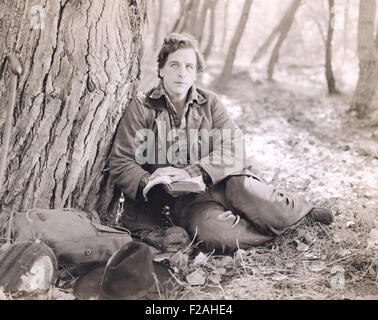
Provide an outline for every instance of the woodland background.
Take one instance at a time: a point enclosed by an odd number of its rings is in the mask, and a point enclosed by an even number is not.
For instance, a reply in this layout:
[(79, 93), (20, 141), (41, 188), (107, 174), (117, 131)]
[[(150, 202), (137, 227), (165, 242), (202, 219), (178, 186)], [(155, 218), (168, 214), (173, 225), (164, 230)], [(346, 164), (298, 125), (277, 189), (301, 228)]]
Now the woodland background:
[[(91, 213), (106, 223), (113, 223), (120, 193), (108, 181), (107, 158), (118, 122), (132, 95), (139, 90), (147, 90), (157, 82), (156, 55), (164, 36), (170, 32), (188, 32), (196, 37), (206, 58), (207, 69), (199, 78), (198, 85), (214, 90), (221, 96), (233, 118), (244, 131), (247, 138), (247, 152), (255, 171), (277, 187), (301, 194), (316, 205), (328, 207), (336, 213), (335, 223), (329, 227), (310, 225), (303, 221), (266, 245), (238, 251), (228, 259), (209, 253), (205, 262), (196, 265), (190, 261), (177, 271), (177, 288), (164, 298), (193, 299), (352, 299), (377, 297), (378, 191), (378, 39), (377, 7), (375, 0), (231, 0), (116, 0), (4, 1), (0, 2), (0, 127), (1, 157), (7, 149), (0, 191), (0, 219), (6, 221), (11, 210), (24, 211), (33, 207), (55, 208), (71, 206)], [(16, 103), (10, 117), (12, 126), (9, 144), (5, 135), (12, 76), (8, 57), (12, 52), (18, 56), (23, 70), (17, 78)], [(70, 298), (72, 280), (59, 284), (47, 298)], [(193, 272), (204, 281), (195, 285), (187, 279)]]

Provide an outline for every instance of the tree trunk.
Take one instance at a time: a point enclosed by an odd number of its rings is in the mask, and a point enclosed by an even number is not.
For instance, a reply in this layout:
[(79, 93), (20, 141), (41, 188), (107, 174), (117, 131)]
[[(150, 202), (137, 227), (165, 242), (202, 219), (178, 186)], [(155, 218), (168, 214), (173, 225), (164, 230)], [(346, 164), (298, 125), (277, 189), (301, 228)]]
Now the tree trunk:
[(228, 22), (228, 13), (229, 3), (231, 3), (227, 0), (224, 1), (226, 1), (224, 9), (223, 22), (223, 26), (222, 43), (222, 48), (226, 47), (225, 46), (227, 32)]
[(377, 28), (375, 38), (375, 49), (377, 53), (378, 51), (378, 25), (377, 23)]
[(195, 0), (189, 0), (189, 1), (186, 6), (183, 19), (183, 22), (181, 26), (178, 30), (179, 33), (186, 32), (187, 32), (190, 25), (190, 19), (193, 9), (194, 4), (195, 6)]
[(374, 107), (372, 105), (378, 83), (378, 31), (375, 41), (374, 38), (374, 29), (376, 10), (376, 0), (363, 0), (365, 1), (360, 1), (358, 29), (358, 53), (360, 70), (359, 73), (359, 77), (352, 103), (352, 110), (357, 110), (357, 118), (365, 118)]
[(294, 17), (299, 4), (296, 3), (299, 1), (294, 0), (288, 8), (282, 18), (262, 45), (261, 45), (252, 59), (252, 63), (254, 63), (258, 61), (267, 51), (273, 41), (277, 35), (279, 33), (286, 28), (287, 25), (289, 25), (289, 30), (291, 25), (290, 19), (291, 21), (294, 12)]
[(337, 93), (335, 81), (332, 68), (332, 47), (333, 31), (333, 27), (332, 23), (334, 20), (334, 0), (330, 0), (328, 1), (329, 5), (329, 15), (328, 30), (326, 43), (325, 66), (325, 72), (327, 83), (328, 88), (328, 92), (331, 96), (332, 95)]
[(301, 0), (293, 0), (292, 4), (291, 5), (285, 15), (286, 19), (283, 20), (284, 22), (279, 29), (280, 35), (272, 52), (272, 53), (268, 66), (267, 75), (268, 81), (272, 81), (273, 78), (274, 68), (279, 58), (279, 52), (281, 47), (289, 32), (292, 25), (298, 8), (301, 2)]
[(182, 23), (184, 19), (185, 14), (184, 14), (186, 9), (186, 5), (185, 0), (181, 0), (180, 3), (179, 15), (178, 16), (171, 30), (171, 33), (176, 31), (179, 30), (180, 26)]
[(252, 6), (253, 0), (245, 0), (241, 15), (235, 32), (230, 45), (224, 66), (223, 67), (222, 71), (218, 77), (216, 85), (221, 88), (226, 84), (232, 72), (234, 61), (236, 54), (237, 48), (239, 44), (248, 19), (249, 14), (251, 6)]
[(158, 15), (156, 25), (154, 29), (154, 42), (153, 47), (154, 51), (155, 51), (160, 42), (160, 33), (162, 22), (163, 11), (165, 4), (165, 0), (160, 0), (158, 4)]
[(350, 2), (351, 1), (347, 0), (345, 4), (344, 13), (344, 27), (343, 42), (344, 58), (346, 58), (346, 53), (348, 45), (348, 37), (349, 19), (349, 6)]
[(187, 26), (185, 30), (184, 31), (193, 35), (195, 35), (197, 25), (198, 21), (197, 17), (200, 5), (200, 1), (198, 0), (197, 0), (193, 2), (193, 5), (189, 13), (188, 19), (187, 22)]
[[(140, 72), (139, 62), (142, 54), (143, 28), (146, 17), (146, 2), (141, 0), (131, 0), (97, 1), (84, 0), (80, 1), (46, 1), (44, 6), (34, 6), (28, 1), (0, 2), (0, 18), (3, 22), (0, 32), (0, 62), (4, 62), (5, 55), (15, 51), (19, 56), (24, 70), (18, 80), (16, 106), (13, 116), (14, 125), (7, 157), (6, 180), (0, 195), (0, 213), (11, 210), (24, 211), (33, 207), (51, 208), (72, 207), (92, 213), (96, 212), (104, 219), (112, 213), (118, 201), (119, 192), (115, 192), (108, 178), (107, 161), (116, 127), (136, 87)], [(1, 101), (5, 101), (9, 84), (9, 68), (2, 68), (0, 75)], [(0, 107), (0, 133), (4, 123), (4, 108)]]
[(210, 5), (210, 14), (209, 33), (209, 38), (205, 49), (203, 53), (203, 54), (206, 60), (209, 56), (210, 56), (213, 45), (215, 30), (215, 7), (217, 2), (216, 0), (212, 0), (211, 4)]
[(203, 0), (203, 3), (200, 16), (197, 24), (196, 25), (196, 29), (194, 33), (195, 38), (198, 40), (199, 44), (201, 44), (203, 39), (204, 28), (206, 23), (206, 19), (210, 3), (211, 0)]

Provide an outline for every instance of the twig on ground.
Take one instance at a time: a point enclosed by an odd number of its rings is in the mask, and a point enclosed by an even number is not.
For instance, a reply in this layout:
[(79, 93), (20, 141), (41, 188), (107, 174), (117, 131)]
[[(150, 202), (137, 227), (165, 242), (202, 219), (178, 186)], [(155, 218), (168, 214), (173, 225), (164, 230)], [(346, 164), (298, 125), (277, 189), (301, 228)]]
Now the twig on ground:
[(159, 299), (162, 299), (162, 297), (159, 286), (159, 282), (155, 273), (152, 273), (155, 283), (158, 293), (159, 297)]
[(356, 255), (360, 253), (361, 252), (357, 252), (346, 256), (333, 261), (325, 265), (328, 266), (329, 266), (337, 262), (339, 262), (346, 259)]
[(242, 266), (246, 275), (248, 275), (247, 270), (246, 272), (246, 267), (242, 254), (240, 252), (240, 248), (238, 238), (236, 238), (237, 246), (239, 254), (242, 264)]
[(187, 248), (182, 251), (182, 253), (184, 253), (191, 247), (195, 240), (197, 235), (197, 227), (196, 225), (195, 233), (191, 242)]

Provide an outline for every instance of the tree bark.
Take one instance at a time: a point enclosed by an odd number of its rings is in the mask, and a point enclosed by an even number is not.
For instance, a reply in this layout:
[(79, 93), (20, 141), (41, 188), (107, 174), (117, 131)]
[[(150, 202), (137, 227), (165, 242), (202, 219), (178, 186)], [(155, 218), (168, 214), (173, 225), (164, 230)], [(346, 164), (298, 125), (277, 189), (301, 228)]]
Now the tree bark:
[(332, 21), (334, 21), (334, 0), (328, 0), (329, 8), (329, 15), (328, 30), (326, 43), (325, 66), (325, 74), (327, 82), (329, 96), (337, 93), (336, 85), (332, 67), (332, 46), (333, 32), (333, 28)]
[[(37, 8), (27, 1), (0, 2), (0, 18), (3, 22), (0, 32), (0, 62), (4, 61), (7, 54), (15, 51), (19, 56), (24, 70), (18, 81), (16, 106), (13, 116), (13, 129), (9, 152), (7, 156), (6, 180), (0, 195), (0, 212), (13, 210), (24, 211), (33, 207), (52, 208), (73, 207), (91, 213), (96, 212), (104, 219), (113, 213), (118, 201), (119, 193), (109, 181), (107, 161), (116, 127), (131, 97), (135, 91), (140, 72), (140, 60), (143, 48), (143, 28), (146, 17), (146, 2), (141, 0), (88, 1), (45, 1)], [(9, 70), (2, 68), (0, 74), (1, 102), (6, 100), (9, 78)], [(0, 108), (0, 133), (4, 123), (4, 108)], [(39, 19), (34, 13), (39, 10)]]
[(359, 77), (352, 103), (352, 110), (357, 110), (357, 118), (365, 118), (372, 110), (377, 108), (377, 106), (373, 106), (373, 100), (376, 93), (376, 88), (378, 84), (378, 32), (375, 39), (374, 37), (374, 28), (376, 12), (376, 0), (366, 0), (360, 1), (358, 29), (358, 53), (360, 70), (359, 71)]
[(239, 44), (247, 22), (251, 6), (252, 6), (253, 0), (245, 0), (242, 11), (236, 30), (232, 39), (224, 65), (222, 70), (217, 80), (216, 86), (222, 88), (227, 82), (232, 72), (234, 61), (236, 54), (237, 48)]
[(298, 8), (302, 0), (293, 0), (293, 1), (289, 8), (285, 14), (285, 18), (282, 24), (279, 29), (280, 35), (276, 43), (274, 48), (268, 65), (267, 75), (268, 81), (272, 81), (273, 78), (274, 68), (279, 58), (279, 53), (280, 49), (288, 34), (292, 25)]
[(212, 0), (211, 4), (210, 5), (210, 15), (209, 32), (209, 36), (207, 44), (203, 54), (206, 60), (210, 55), (213, 47), (214, 36), (215, 34), (215, 7), (217, 2), (216, 0)]
[(262, 45), (261, 45), (252, 59), (252, 63), (254, 63), (258, 61), (267, 51), (271, 44), (278, 34), (278, 33), (282, 33), (282, 30), (286, 29), (285, 28), (285, 26), (289, 25), (289, 30), (291, 25), (290, 20), (293, 19), (292, 16), (294, 11), (294, 16), (297, 9), (299, 5), (296, 0), (294, 0), (288, 8), (280, 21), (272, 31), (271, 33)]

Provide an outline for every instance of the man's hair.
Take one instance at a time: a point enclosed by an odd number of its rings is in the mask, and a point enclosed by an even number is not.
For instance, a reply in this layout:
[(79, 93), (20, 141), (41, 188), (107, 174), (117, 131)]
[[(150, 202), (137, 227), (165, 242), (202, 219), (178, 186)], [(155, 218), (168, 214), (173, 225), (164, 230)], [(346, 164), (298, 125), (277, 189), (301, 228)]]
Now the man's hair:
[(194, 37), (189, 34), (184, 33), (180, 34), (176, 33), (169, 33), (165, 38), (162, 46), (159, 52), (157, 60), (158, 64), (158, 75), (161, 79), (159, 70), (164, 67), (170, 53), (172, 53), (180, 49), (185, 49), (189, 48), (193, 49), (196, 55), (197, 61), (197, 72), (199, 73), (204, 70), (205, 64), (203, 56), (199, 49), (198, 42)]

